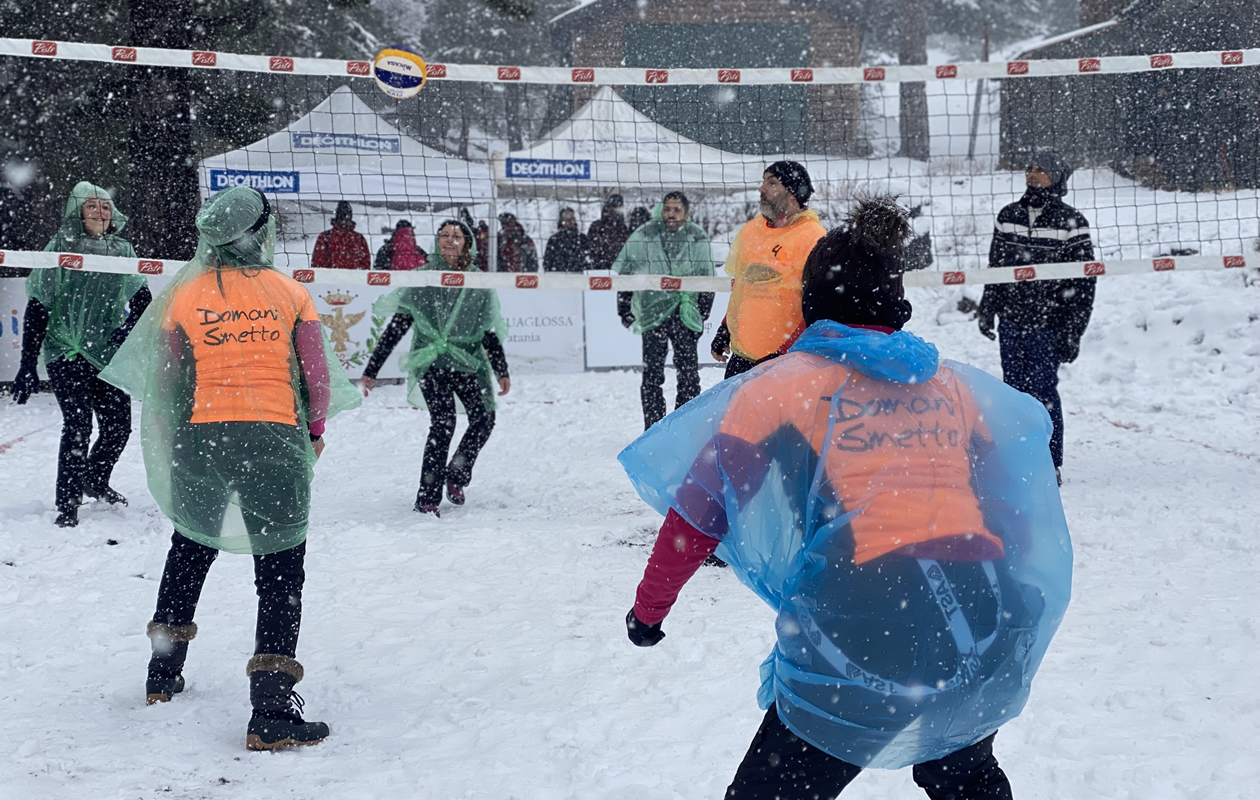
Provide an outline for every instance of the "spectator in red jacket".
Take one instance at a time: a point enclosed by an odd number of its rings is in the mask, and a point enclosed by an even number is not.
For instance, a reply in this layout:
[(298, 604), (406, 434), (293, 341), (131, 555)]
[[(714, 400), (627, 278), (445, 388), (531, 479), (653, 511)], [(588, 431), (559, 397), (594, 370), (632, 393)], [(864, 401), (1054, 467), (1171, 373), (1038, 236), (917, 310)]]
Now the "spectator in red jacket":
[(371, 268), (372, 253), (364, 237), (356, 232), (350, 204), (345, 201), (338, 201), (331, 229), (320, 234), (317, 240), (311, 264), (315, 268), (324, 268), (366, 270)]

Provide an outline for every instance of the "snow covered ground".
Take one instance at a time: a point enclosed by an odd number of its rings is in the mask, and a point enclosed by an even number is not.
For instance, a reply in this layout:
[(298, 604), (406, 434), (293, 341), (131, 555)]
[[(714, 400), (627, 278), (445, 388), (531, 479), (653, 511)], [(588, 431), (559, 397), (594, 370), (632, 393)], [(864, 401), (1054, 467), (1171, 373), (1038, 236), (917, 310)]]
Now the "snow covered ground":
[[(252, 651), (254, 601), (250, 558), (223, 555), (207, 582), (186, 672), (191, 688), (169, 705), (143, 706), (148, 621), (171, 528), (147, 494), (136, 435), (116, 471), (115, 486), (132, 499), (129, 508), (85, 507), (78, 530), (53, 527), (52, 492), (60, 417), (50, 394), (21, 407), (0, 403), (0, 798), (450, 798), (626, 800), (720, 798), (761, 718), (754, 701), (758, 666), (772, 642), (771, 613), (726, 570), (702, 569), (664, 625), (669, 637), (656, 649), (638, 650), (625, 641), (623, 622), (659, 520), (633, 494), (614, 457), (641, 429), (635, 373), (517, 377), (462, 510), (446, 509), (442, 520), (420, 519), (410, 511), (427, 419), (405, 406), (402, 387), (387, 387), (332, 424), (317, 475), (300, 656), (309, 717), (329, 721), (334, 735), (319, 747), (271, 755), (244, 750), (248, 703), (244, 665)], [(1020, 799), (1135, 800), (1252, 798), (1260, 776), (1259, 607), (1254, 598), (1260, 562), (1260, 291), (1235, 271), (1105, 279), (1079, 361), (1061, 371), (1067, 426), (1066, 507), (1076, 547), (1075, 598), (1022, 716), (1000, 732), (995, 747)], [(938, 343), (945, 355), (998, 372), (998, 350), (956, 311), (946, 290), (916, 290), (913, 330)], [(843, 796), (857, 800), (921, 796), (906, 772), (863, 774)]]

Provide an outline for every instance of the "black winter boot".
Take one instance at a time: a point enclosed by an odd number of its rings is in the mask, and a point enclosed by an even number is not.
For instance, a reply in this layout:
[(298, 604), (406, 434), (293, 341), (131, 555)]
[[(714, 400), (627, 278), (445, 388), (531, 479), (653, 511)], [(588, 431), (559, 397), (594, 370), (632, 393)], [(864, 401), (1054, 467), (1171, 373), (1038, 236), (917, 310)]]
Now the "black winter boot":
[(128, 502), (125, 496), (105, 484), (97, 485), (89, 484), (84, 486), (84, 494), (94, 499), (101, 500), (110, 504), (127, 506)]
[(182, 692), (186, 686), (181, 672), (186, 659), (189, 642), (197, 635), (196, 623), (178, 626), (152, 621), (148, 624), (147, 635), (152, 640), (153, 654), (149, 663), (146, 684), (146, 705), (170, 701), (173, 695)]
[(303, 667), (299, 662), (287, 656), (271, 654), (259, 654), (252, 657), (247, 666), (250, 683), (250, 698), (254, 710), (248, 726), (246, 743), (249, 750), (273, 750), (292, 745), (311, 745), (319, 743), (330, 734), (329, 726), (321, 722), (305, 722), (300, 714), (305, 703), (292, 687), (303, 678)]

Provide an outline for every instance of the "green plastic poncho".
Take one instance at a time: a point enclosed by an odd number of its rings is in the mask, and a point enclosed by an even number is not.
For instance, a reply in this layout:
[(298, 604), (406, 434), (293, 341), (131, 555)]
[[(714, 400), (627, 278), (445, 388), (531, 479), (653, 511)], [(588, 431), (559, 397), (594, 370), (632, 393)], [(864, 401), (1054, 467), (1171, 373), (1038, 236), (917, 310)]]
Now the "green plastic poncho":
[[(689, 220), (684, 222), (678, 231), (672, 232), (666, 228), (662, 216), (662, 207), (659, 203), (654, 210), (654, 218), (631, 234), (612, 266), (613, 270), (622, 275), (648, 274), (681, 277), (713, 276), (715, 272), (711, 245), (704, 229)], [(634, 316), (633, 333), (640, 334), (654, 329), (662, 324), (678, 309), (682, 321), (691, 331), (702, 332), (704, 320), (697, 307), (697, 292), (635, 291), (630, 305)]]
[(284, 551), (306, 540), (315, 454), (307, 431), (322, 431), (322, 421), (362, 403), (325, 337), (308, 290), (274, 268), (275, 222), (265, 198), (254, 189), (235, 187), (216, 194), (205, 203), (195, 219), (200, 235), (196, 254), (158, 296), (101, 377), (142, 401), (142, 445), (150, 492), (179, 533), (196, 542), (224, 551), (259, 555)]
[[(409, 403), (418, 408), (426, 407), (420, 387), (423, 374), (431, 367), (475, 374), (478, 378), (487, 412), (496, 409), (493, 372), (481, 340), (487, 332), (494, 332), (502, 342), (506, 342), (507, 326), (501, 315), (497, 294), (494, 290), (483, 289), (424, 287), (402, 287), (382, 297), (373, 304), (373, 316), (389, 316), (400, 313), (411, 317), (413, 334), (411, 350), (400, 358), (400, 370), (407, 374)], [(433, 255), (422, 270), (462, 271), (460, 267), (447, 265), (435, 240)], [(472, 232), (460, 222), (470, 244), (469, 265), (476, 265), (476, 244)]]
[[(147, 283), (141, 275), (124, 275), (58, 268), (34, 270), (26, 281), (26, 295), (42, 304), (50, 315), (42, 352), (45, 364), (82, 357), (99, 369), (108, 363), (117, 348), (107, 342), (111, 333), (125, 321), (128, 303), (134, 294)], [(43, 251), (136, 258), (132, 244), (118, 236), (129, 219), (115, 205), (112, 209), (112, 226), (103, 237), (92, 237), (85, 234), (82, 222), (82, 206), (90, 198), (111, 199), (107, 191), (84, 180), (74, 187), (67, 201), (60, 228)]]

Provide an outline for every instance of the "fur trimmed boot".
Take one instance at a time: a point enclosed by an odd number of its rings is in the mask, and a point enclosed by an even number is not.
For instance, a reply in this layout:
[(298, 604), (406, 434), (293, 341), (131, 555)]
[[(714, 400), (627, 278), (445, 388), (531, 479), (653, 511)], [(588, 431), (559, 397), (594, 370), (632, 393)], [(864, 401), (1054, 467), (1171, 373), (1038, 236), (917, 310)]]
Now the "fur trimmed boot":
[(311, 745), (319, 743), (330, 734), (329, 726), (321, 722), (307, 722), (300, 716), (305, 702), (292, 688), (302, 679), (304, 671), (302, 665), (291, 657), (273, 654), (257, 654), (248, 662), (247, 671), (250, 681), (250, 697), (254, 712), (248, 725), (246, 745), (249, 750), (273, 750), (292, 745)]
[(173, 695), (182, 692), (186, 686), (181, 672), (186, 659), (189, 642), (198, 634), (195, 622), (179, 626), (150, 620), (146, 633), (152, 641), (153, 654), (149, 663), (146, 684), (146, 705), (170, 701)]

